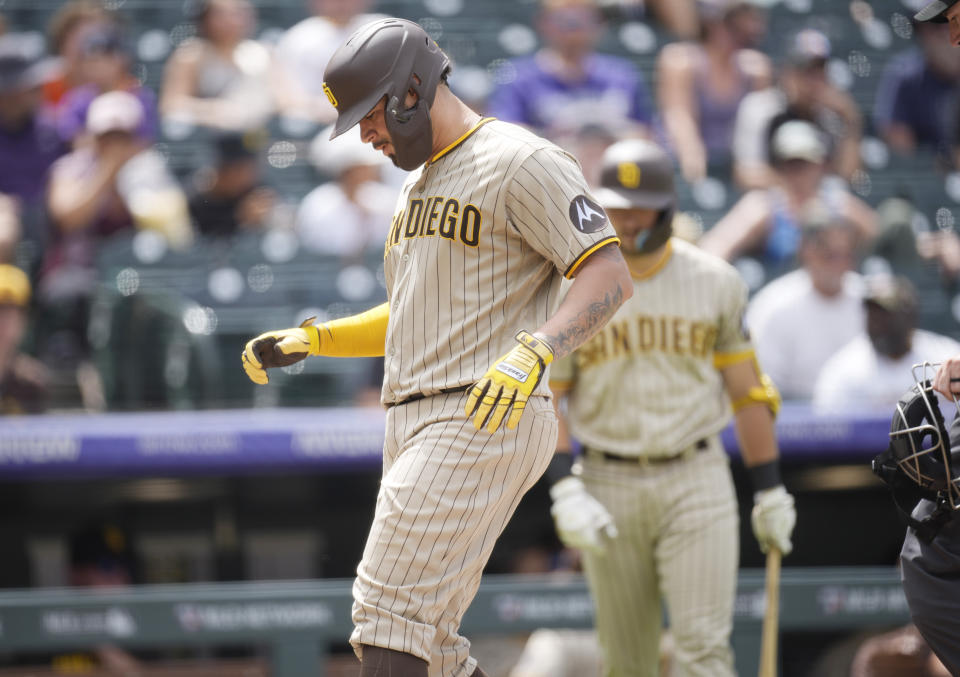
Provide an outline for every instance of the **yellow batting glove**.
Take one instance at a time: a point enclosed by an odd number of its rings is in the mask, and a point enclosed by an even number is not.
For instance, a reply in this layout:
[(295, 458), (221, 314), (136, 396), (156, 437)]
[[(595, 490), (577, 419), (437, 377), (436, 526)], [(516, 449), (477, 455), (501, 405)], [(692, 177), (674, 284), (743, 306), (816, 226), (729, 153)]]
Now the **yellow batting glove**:
[(266, 332), (248, 341), (242, 354), (242, 364), (245, 372), (253, 382), (262, 385), (268, 382), (266, 369), (287, 366), (300, 361), (311, 355), (318, 355), (320, 350), (320, 337), (318, 328), (312, 324), (317, 319), (313, 317), (306, 320), (297, 328)]
[(539, 383), (545, 369), (554, 359), (554, 353), (547, 343), (522, 329), (516, 336), (518, 345), (496, 361), (480, 381), (476, 383), (470, 391), (465, 408), (466, 417), (474, 416), (474, 427), (479, 431), (486, 421), (488, 433), (496, 432), (509, 410), (510, 414), (506, 424), (509, 429), (516, 428), (529, 396)]

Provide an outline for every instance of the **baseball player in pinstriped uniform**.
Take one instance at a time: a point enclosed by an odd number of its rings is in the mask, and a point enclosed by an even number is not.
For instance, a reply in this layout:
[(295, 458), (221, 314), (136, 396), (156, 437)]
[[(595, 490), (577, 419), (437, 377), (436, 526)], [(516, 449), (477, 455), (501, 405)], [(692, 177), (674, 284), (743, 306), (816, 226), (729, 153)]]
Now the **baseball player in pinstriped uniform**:
[[(555, 448), (557, 424), (544, 374), (548, 365), (592, 336), (631, 293), (629, 275), (606, 215), (589, 194), (577, 162), (552, 144), (514, 125), (480, 117), (453, 95), (445, 84), (450, 60), (416, 23), (387, 18), (360, 28), (336, 51), (325, 71), (325, 89), (338, 114), (334, 136), (359, 124), (362, 139), (387, 154), (401, 168), (412, 171), (401, 190), (383, 258), (389, 302), (355, 317), (262, 334), (246, 344), (242, 363), (252, 381), (266, 383), (266, 368), (286, 365), (310, 355), (385, 355), (382, 401), (388, 407), (383, 472), (375, 516), (355, 581), (352, 644), (361, 659), (361, 675), (468, 677), (483, 674), (469, 654), (469, 642), (458, 633), (460, 619), (474, 595), (494, 544), (520, 499), (546, 469)], [(563, 277), (575, 279), (561, 304), (559, 292)]]
[[(671, 238), (674, 199), (672, 162), (657, 145), (639, 139), (616, 142), (603, 155), (601, 189), (596, 193), (618, 233), (633, 279), (634, 293), (600, 332), (555, 366), (550, 380), (557, 398), (566, 400), (556, 461), (551, 464), (553, 513), (560, 538), (569, 546), (583, 548), (586, 575), (596, 606), (598, 632), (607, 676), (658, 676), (658, 647), (664, 599), (674, 640), (674, 675), (716, 677), (734, 674), (729, 646), (738, 559), (738, 511), (727, 458), (718, 436), (733, 412), (742, 452), (754, 484), (753, 530), (763, 550), (773, 547), (788, 554), (795, 517), (794, 501), (781, 484), (774, 423), (780, 396), (760, 370), (742, 323), (747, 288), (733, 267), (683, 240)], [(584, 447), (584, 455), (570, 475), (570, 442), (563, 424)]]

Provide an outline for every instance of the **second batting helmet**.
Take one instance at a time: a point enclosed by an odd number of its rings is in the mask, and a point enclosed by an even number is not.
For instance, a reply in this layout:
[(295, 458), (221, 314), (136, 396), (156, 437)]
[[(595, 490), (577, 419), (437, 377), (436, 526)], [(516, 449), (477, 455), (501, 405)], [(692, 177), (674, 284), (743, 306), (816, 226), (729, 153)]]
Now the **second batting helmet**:
[[(450, 59), (418, 24), (398, 18), (386, 18), (366, 24), (353, 33), (333, 54), (324, 72), (324, 92), (339, 114), (330, 138), (337, 137), (361, 121), (385, 97), (385, 123), (395, 150), (394, 162), (403, 169), (413, 170), (427, 160), (432, 148), (432, 126), (429, 113), (438, 85), (450, 70)], [(404, 100), (409, 89), (415, 92), (418, 100), (412, 108), (404, 108)]]
[(676, 199), (674, 187), (674, 166), (670, 157), (655, 143), (642, 139), (626, 139), (613, 144), (604, 152), (601, 164), (600, 188), (595, 192), (599, 203), (606, 209), (653, 209), (659, 212), (657, 220), (652, 228), (640, 234), (637, 244), (637, 252), (643, 253), (655, 250), (665, 243), (671, 235)]

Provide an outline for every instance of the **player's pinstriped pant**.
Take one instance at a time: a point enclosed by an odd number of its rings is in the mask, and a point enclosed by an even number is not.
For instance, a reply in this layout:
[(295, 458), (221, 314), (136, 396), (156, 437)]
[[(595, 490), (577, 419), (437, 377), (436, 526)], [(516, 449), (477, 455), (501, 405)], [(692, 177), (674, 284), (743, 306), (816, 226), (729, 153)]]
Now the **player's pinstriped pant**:
[(712, 438), (708, 449), (672, 463), (644, 465), (586, 457), (582, 463), (582, 477), (588, 491), (611, 512), (619, 532), (602, 557), (584, 553), (587, 579), (597, 607), (597, 626), (603, 651), (606, 677), (657, 677), (662, 615), (661, 598), (665, 601), (675, 644), (673, 677), (726, 677), (734, 674), (732, 652), (729, 646), (738, 561), (739, 516), (727, 457), (717, 439)]
[(373, 522), (353, 588), (355, 628), (350, 640), (355, 649), (364, 643), (407, 652), (430, 661), (429, 677), (469, 677), (477, 662), (469, 656), (469, 641), (457, 633), (461, 618), (476, 592), (484, 567), (498, 538), (525, 492), (530, 489), (548, 466), (556, 444), (557, 422), (550, 399), (541, 397), (531, 398), (516, 430), (502, 429), (492, 435), (474, 429), (472, 421), (464, 417), (463, 410), (466, 392), (433, 396), (389, 408), (387, 416), (383, 474)]

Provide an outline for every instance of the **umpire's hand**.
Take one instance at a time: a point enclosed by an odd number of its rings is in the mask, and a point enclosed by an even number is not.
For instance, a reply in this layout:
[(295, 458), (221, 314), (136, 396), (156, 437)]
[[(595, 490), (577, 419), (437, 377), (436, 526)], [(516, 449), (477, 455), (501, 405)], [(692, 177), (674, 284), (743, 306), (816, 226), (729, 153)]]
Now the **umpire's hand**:
[(320, 337), (318, 327), (312, 325), (316, 318), (309, 318), (297, 328), (271, 331), (266, 332), (248, 341), (242, 354), (242, 364), (245, 372), (253, 382), (262, 385), (268, 382), (266, 369), (271, 368), (288, 366), (304, 359), (310, 355), (318, 355), (320, 350)]
[(545, 342), (526, 331), (522, 330), (516, 334), (517, 345), (493, 364), (481, 380), (476, 383), (469, 392), (464, 415), (474, 417), (474, 426), (479, 431), (487, 422), (487, 432), (492, 433), (498, 429), (509, 411), (506, 427), (510, 429), (516, 428), (526, 405), (528, 398), (539, 382), (547, 365), (554, 360), (554, 352)]
[(550, 490), (553, 503), (551, 510), (559, 537), (566, 546), (588, 550), (596, 554), (602, 554), (606, 547), (607, 540), (617, 537), (618, 533), (612, 517), (605, 507), (587, 491), (581, 479), (574, 476), (567, 476), (554, 484)]

